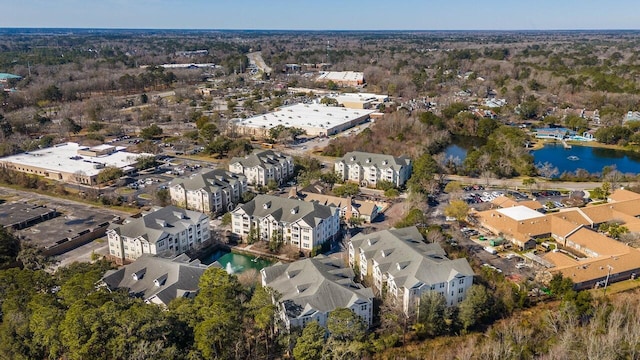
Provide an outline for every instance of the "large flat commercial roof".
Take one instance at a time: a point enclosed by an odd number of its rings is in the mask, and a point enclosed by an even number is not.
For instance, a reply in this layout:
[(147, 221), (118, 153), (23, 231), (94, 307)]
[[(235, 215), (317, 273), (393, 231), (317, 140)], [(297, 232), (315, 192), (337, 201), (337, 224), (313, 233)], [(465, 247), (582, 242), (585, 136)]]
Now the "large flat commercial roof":
[(388, 95), (380, 95), (373, 93), (339, 93), (332, 96), (337, 99), (340, 104), (340, 102), (355, 101), (376, 101), (383, 102), (389, 99)]
[(52, 147), (1, 158), (0, 162), (11, 163), (15, 165), (21, 165), (45, 169), (51, 172), (68, 173), (77, 173), (81, 172), (85, 176), (92, 176), (96, 175), (106, 166), (114, 166), (122, 169), (123, 168), (134, 165), (139, 157), (143, 155), (124, 151), (126, 147), (116, 147), (116, 151), (108, 155), (94, 157), (81, 155), (78, 155), (78, 150), (84, 150), (91, 149), (87, 146), (78, 145), (78, 143), (68, 142)]
[(496, 210), (502, 214), (517, 221), (521, 221), (536, 218), (544, 217), (545, 215), (542, 214), (525, 206), (520, 205), (520, 206), (509, 207)]
[(364, 78), (364, 72), (344, 71), (331, 71), (327, 72), (321, 72), (316, 81), (328, 81), (330, 80), (340, 82), (362, 82)]
[(331, 129), (335, 127), (362, 117), (367, 116), (374, 112), (373, 110), (359, 109), (351, 109), (340, 107), (334, 107), (317, 104), (298, 104), (281, 108), (274, 112), (240, 120), (236, 123), (241, 126), (268, 129), (281, 125), (286, 127), (313, 128)]

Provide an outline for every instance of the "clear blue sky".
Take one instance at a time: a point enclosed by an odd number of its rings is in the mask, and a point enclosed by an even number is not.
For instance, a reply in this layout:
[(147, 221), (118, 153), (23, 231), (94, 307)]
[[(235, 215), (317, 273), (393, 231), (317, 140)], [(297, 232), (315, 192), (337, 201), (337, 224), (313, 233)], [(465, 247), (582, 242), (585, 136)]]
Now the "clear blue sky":
[(370, 0), (358, 1), (352, 0), (104, 0), (0, 0), (1, 18), (0, 27), (70, 27), (95, 28), (209, 29), (361, 30), (543, 30), (566, 29), (640, 29), (640, 0), (495, 0), (491, 1), (471, 0), (406, 0), (392, 1)]

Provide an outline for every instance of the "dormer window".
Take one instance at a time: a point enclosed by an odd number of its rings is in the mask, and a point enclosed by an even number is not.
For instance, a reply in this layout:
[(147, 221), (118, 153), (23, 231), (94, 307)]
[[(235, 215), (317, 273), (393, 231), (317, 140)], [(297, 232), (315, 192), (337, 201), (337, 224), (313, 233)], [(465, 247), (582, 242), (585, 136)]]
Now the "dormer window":
[(159, 277), (154, 280), (154, 285), (158, 287), (161, 286), (163, 286), (166, 282), (168, 276), (169, 275), (165, 274)]
[(290, 214), (297, 214), (298, 212), (298, 208), (297, 206), (293, 208), (292, 208), (290, 212), (292, 213)]
[(144, 268), (132, 274), (132, 278), (137, 281), (137, 280), (141, 280), (144, 276), (146, 272), (146, 268)]
[(264, 203), (263, 206), (264, 209), (269, 209), (271, 204), (269, 203), (271, 202), (266, 202), (268, 203)]

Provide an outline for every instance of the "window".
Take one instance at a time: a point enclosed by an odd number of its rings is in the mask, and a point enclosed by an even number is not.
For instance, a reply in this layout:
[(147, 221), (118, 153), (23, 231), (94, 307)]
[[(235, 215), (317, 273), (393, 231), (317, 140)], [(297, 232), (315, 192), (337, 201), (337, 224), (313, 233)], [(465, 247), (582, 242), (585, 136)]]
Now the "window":
[(458, 292), (459, 294), (463, 293), (464, 289), (465, 288), (459, 288)]
[(463, 278), (459, 280), (459, 284), (462, 284), (460, 285), (464, 284), (464, 278)]
[(445, 283), (440, 283), (440, 288), (444, 288), (445, 287)]
[(157, 246), (158, 248), (162, 248), (164, 245), (164, 241), (158, 241)]

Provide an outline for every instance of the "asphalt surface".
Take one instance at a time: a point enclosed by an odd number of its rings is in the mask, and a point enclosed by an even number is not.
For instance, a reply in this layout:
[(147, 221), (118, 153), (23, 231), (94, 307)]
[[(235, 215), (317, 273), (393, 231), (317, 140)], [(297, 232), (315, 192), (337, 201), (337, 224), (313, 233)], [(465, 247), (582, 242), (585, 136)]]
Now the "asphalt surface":
[[(454, 175), (447, 175), (445, 179), (452, 181), (458, 181), (467, 184), (477, 184), (492, 187), (517, 188), (523, 190), (528, 188), (522, 185), (522, 179), (493, 179), (476, 178)], [(542, 189), (544, 188), (551, 189), (563, 189), (575, 191), (579, 190), (591, 189), (602, 186), (602, 182), (562, 182), (544, 181), (546, 180), (536, 178), (537, 186)], [(533, 191), (536, 187), (535, 185), (532, 189)]]

